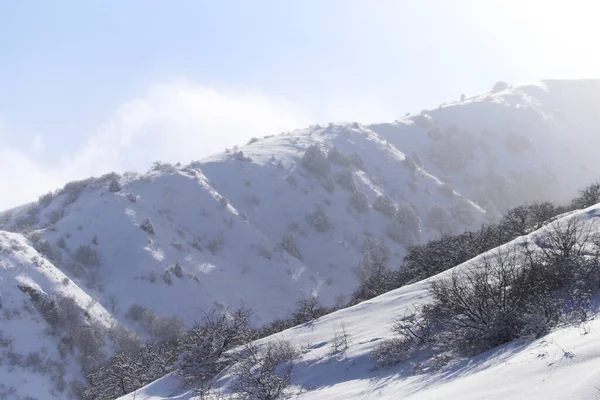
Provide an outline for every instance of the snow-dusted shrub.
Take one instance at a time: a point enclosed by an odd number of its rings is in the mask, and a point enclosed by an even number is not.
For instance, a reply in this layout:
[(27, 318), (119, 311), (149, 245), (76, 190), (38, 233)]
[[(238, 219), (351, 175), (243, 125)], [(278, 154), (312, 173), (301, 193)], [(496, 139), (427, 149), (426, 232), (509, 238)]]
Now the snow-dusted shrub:
[(343, 323), (340, 328), (334, 330), (334, 335), (330, 343), (330, 355), (334, 355), (345, 351), (349, 348), (350, 342), (350, 337)]
[(109, 190), (111, 193), (115, 193), (120, 191), (122, 190), (122, 186), (121, 185), (117, 179), (113, 179), (110, 183), (109, 186)]
[(173, 281), (170, 274), (169, 270), (165, 270), (162, 275), (162, 278), (165, 283), (170, 286), (173, 284)]
[(133, 203), (137, 202), (137, 198), (133, 193), (129, 192), (126, 196), (129, 201)]
[(155, 230), (153, 225), (150, 220), (151, 219), (146, 218), (141, 222), (140, 227), (141, 229), (151, 235), (153, 235), (155, 234)]
[(335, 174), (335, 182), (339, 184), (343, 188), (352, 193), (356, 191), (357, 189), (356, 183), (355, 183), (352, 172), (348, 168), (344, 168)]
[(571, 207), (574, 209), (581, 209), (589, 207), (598, 203), (600, 203), (600, 182), (596, 182), (579, 191), (579, 196), (571, 202)]
[(53, 201), (55, 197), (55, 193), (51, 192), (49, 192), (45, 194), (40, 196), (38, 200), (38, 203), (40, 207), (46, 207)]
[(249, 157), (246, 157), (243, 152), (244, 151), (238, 151), (234, 153), (233, 156), (236, 160), (244, 162), (250, 162), (253, 160)]
[(101, 260), (100, 256), (96, 250), (92, 248), (88, 245), (82, 245), (76, 249), (76, 250), (73, 254), (73, 259), (80, 264), (87, 267), (99, 267), (101, 264)]
[(341, 152), (335, 147), (333, 147), (328, 151), (327, 155), (327, 159), (333, 164), (345, 167), (349, 167), (352, 163), (349, 157), (345, 155)]
[(112, 326), (108, 331), (108, 337), (111, 341), (114, 349), (117, 353), (124, 351), (131, 353), (136, 352), (140, 350), (143, 344), (140, 335), (124, 327), (116, 325), (118, 326)]
[(355, 210), (359, 212), (359, 213), (363, 213), (367, 211), (369, 207), (368, 199), (366, 195), (357, 189), (356, 191), (352, 193), (349, 199), (349, 203), (348, 204), (350, 208)]
[(313, 321), (322, 316), (328, 313), (328, 309), (322, 305), (317, 297), (311, 297), (311, 298), (298, 301), (296, 304), (296, 308), (291, 315), (290, 318), (293, 325), (298, 325)]
[(385, 216), (389, 218), (393, 218), (396, 213), (396, 206), (394, 202), (390, 196), (386, 195), (379, 195), (373, 204), (372, 208), (379, 212)]
[(428, 319), (442, 329), (443, 333), (436, 333), (436, 337), (443, 338), (444, 342), (453, 350), (460, 354), (473, 355), (513, 340), (521, 336), (532, 318), (544, 320), (535, 334), (536, 337), (547, 332), (549, 328), (558, 322), (560, 305), (558, 299), (552, 298), (549, 282), (539, 278), (548, 278), (548, 273), (543, 271), (535, 260), (525, 257), (515, 251), (497, 252), (494, 256), (483, 257), (478, 264), (460, 273), (455, 273), (448, 279), (434, 282), (430, 288), (434, 301)]
[(450, 207), (449, 210), (453, 217), (466, 228), (472, 225), (476, 221), (476, 217), (475, 210), (473, 206), (468, 200), (463, 197), (457, 197), (455, 204)]
[(60, 263), (62, 260), (62, 254), (60, 250), (55, 247), (48, 241), (44, 238), (40, 232), (34, 232), (27, 236), (33, 248), (45, 257), (46, 259), (54, 264)]
[(149, 333), (153, 341), (162, 342), (177, 341), (184, 335), (185, 324), (182, 319), (175, 317), (157, 315), (152, 321), (149, 327)]
[(329, 231), (330, 225), (329, 218), (322, 208), (318, 207), (313, 213), (309, 214), (306, 218), (307, 222), (315, 228), (319, 232), (323, 233)]
[(445, 182), (438, 186), (438, 189), (439, 193), (446, 197), (452, 197), (454, 194), (454, 190), (451, 184), (447, 182)]
[(230, 313), (212, 311), (204, 314), (202, 320), (196, 323), (182, 340), (182, 351), (176, 373), (182, 380), (185, 385), (197, 392), (203, 393), (211, 387), (213, 378), (223, 369), (231, 364), (232, 359), (225, 353), (233, 348), (249, 342), (256, 338), (256, 332), (250, 324), (251, 313), (249, 309), (242, 308)]
[(447, 208), (439, 204), (435, 204), (429, 211), (426, 218), (426, 222), (427, 226), (438, 231), (440, 235), (452, 234), (454, 230), (453, 222), (452, 217), (450, 213)]
[(400, 204), (395, 217), (388, 226), (387, 233), (390, 238), (400, 244), (406, 246), (408, 246), (419, 242), (421, 231), (421, 222), (419, 217), (413, 208), (407, 204)]
[(518, 134), (511, 132), (505, 136), (505, 145), (509, 151), (515, 154), (522, 154), (532, 149), (532, 145), (527, 136), (522, 134)]
[(499, 225), (504, 232), (511, 236), (519, 236), (527, 234), (534, 230), (536, 230), (549, 223), (552, 218), (560, 214), (564, 210), (549, 202), (538, 202), (528, 205), (515, 207), (509, 210), (500, 220)]
[(402, 163), (407, 168), (412, 171), (416, 171), (418, 168), (417, 164), (416, 163), (411, 157), (407, 156), (406, 156)]
[(47, 214), (46, 215), (47, 219), (50, 224), (55, 224), (59, 221), (65, 216), (65, 212), (64, 208), (59, 208), (54, 210)]
[[(258, 142), (260, 139), (256, 137), (252, 137), (248, 142), (247, 145), (248, 145)], [(267, 138), (267, 136), (264, 137)]]
[(247, 344), (236, 356), (237, 363), (232, 368), (233, 381), (231, 388), (240, 398), (249, 400), (254, 399), (274, 400), (287, 398), (291, 395), (290, 390), (293, 367), (292, 361), (297, 356), (297, 351), (289, 342), (281, 341), (277, 342), (269, 342), (262, 348), (255, 344)]
[(94, 182), (94, 178), (90, 178), (83, 180), (70, 182), (65, 185), (60, 191), (59, 189), (58, 195), (65, 195), (66, 197), (64, 204), (66, 206), (74, 203), (88, 186)]
[(364, 170), (364, 163), (362, 158), (359, 154), (355, 152), (350, 157), (351, 162), (353, 166), (360, 170)]
[(439, 140), (430, 144), (429, 151), (429, 155), (432, 162), (440, 169), (450, 172), (457, 172), (463, 170), (478, 157), (477, 148), (477, 143), (474, 137), (468, 132), (460, 129), (452, 124), (439, 139)]
[(396, 277), (395, 273), (388, 268), (388, 264), (390, 253), (390, 249), (384, 244), (383, 240), (368, 236), (362, 246), (362, 253), (363, 257), (356, 271), (360, 281), (359, 286), (353, 291), (351, 304), (354, 304), (377, 296), (393, 289), (397, 287)]
[(180, 279), (183, 277), (183, 270), (180, 264), (180, 263), (176, 262), (174, 266), (171, 267), (171, 270), (176, 277)]
[(168, 174), (172, 174), (176, 172), (178, 170), (172, 164), (160, 161), (154, 161), (152, 165), (150, 170), (153, 171), (162, 172)]
[(303, 156), (301, 161), (301, 165), (306, 169), (316, 175), (321, 176), (325, 176), (329, 174), (330, 170), (330, 164), (325, 155), (318, 145), (314, 144), (307, 148)]
[(207, 245), (208, 250), (210, 251), (212, 255), (217, 255), (221, 249), (222, 249), (224, 240), (222, 234), (219, 234), (214, 237), (210, 239)]
[(120, 351), (109, 359), (107, 363), (86, 373), (87, 385), (77, 389), (78, 396), (83, 400), (114, 399), (134, 391), (159, 378), (170, 372), (177, 360), (178, 353), (175, 342), (149, 342), (137, 351)]
[(132, 304), (128, 309), (125, 315), (125, 317), (133, 321), (140, 322), (143, 318), (147, 310), (145, 306), (138, 304)]
[(289, 184), (293, 186), (297, 186), (297, 181), (295, 177), (291, 175), (288, 175), (285, 179)]
[(79, 362), (83, 371), (86, 372), (99, 365), (99, 361), (105, 357), (104, 350), (106, 343), (104, 329), (99, 325), (92, 324), (88, 322), (79, 325), (72, 333), (73, 341), (76, 345), (80, 353), (79, 358)]
[(330, 176), (326, 176), (328, 177), (321, 178), (320, 182), (321, 182), (322, 187), (329, 193), (333, 193), (335, 190), (335, 183), (332, 177)]
[(302, 260), (301, 254), (297, 246), (296, 237), (292, 234), (287, 233), (282, 239), (280, 245), (282, 249), (292, 256), (300, 260)]
[(13, 212), (11, 211), (6, 211), (1, 213), (0, 214), (0, 225), (4, 225), (9, 223), (11, 220), (13, 216)]
[(509, 87), (508, 83), (507, 83), (503, 81), (499, 81), (495, 83), (492, 89), (493, 94), (494, 93), (502, 91), (508, 89)]
[(39, 215), (36, 213), (29, 213), (29, 212), (24, 215), (19, 216), (10, 228), (11, 231), (18, 232), (25, 232), (34, 229), (36, 224), (38, 224), (39, 220)]
[(410, 353), (410, 342), (409, 342), (403, 338), (393, 338), (382, 341), (370, 354), (370, 357), (376, 368), (389, 368), (394, 366), (407, 360)]

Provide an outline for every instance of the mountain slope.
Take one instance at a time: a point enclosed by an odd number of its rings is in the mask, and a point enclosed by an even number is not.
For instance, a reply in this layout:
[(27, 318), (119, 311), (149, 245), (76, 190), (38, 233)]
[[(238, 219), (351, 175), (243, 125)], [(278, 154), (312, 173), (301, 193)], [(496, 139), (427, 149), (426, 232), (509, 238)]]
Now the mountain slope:
[[(291, 312), (298, 300), (316, 296), (326, 305), (345, 303), (360, 281), (365, 244), (381, 243), (389, 249), (388, 266), (400, 267), (407, 246), (449, 233), (476, 228), (483, 222), (496, 219), (508, 208), (533, 200), (562, 201), (596, 178), (594, 149), (600, 140), (600, 122), (597, 116), (600, 81), (546, 81), (481, 95), (382, 125), (332, 124), (251, 140), (248, 144), (184, 166), (156, 163), (147, 174), (112, 174), (68, 184), (62, 189), (41, 197), (39, 202), (0, 213), (0, 228), (46, 264), (79, 292), (82, 315), (91, 315), (82, 325), (123, 327), (145, 339), (161, 339), (194, 322), (204, 310), (236, 308), (242, 304), (254, 310), (255, 323), (262, 324)], [(19, 290), (11, 269), (0, 269), (0, 277), (13, 297), (26, 300), (30, 297)], [(73, 379), (80, 377), (76, 345), (71, 358), (63, 360)], [(98, 363), (119, 344), (109, 339), (90, 364)], [(61, 286), (37, 284), (50, 296), (61, 296)], [(36, 311), (22, 318), (39, 319), (39, 333), (50, 325)], [(9, 387), (14, 378), (0, 374), (0, 383)], [(53, 349), (61, 334), (53, 336), (45, 347)], [(87, 310), (91, 306), (102, 311), (97, 318)], [(140, 310), (147, 312), (145, 321), (133, 316)], [(1, 257), (13, 266), (12, 256), (3, 253)], [(58, 391), (53, 398), (64, 398)]]
[[(302, 350), (302, 354), (294, 362), (292, 383), (299, 392), (298, 399), (330, 399), (334, 398), (355, 399), (375, 398), (388, 399), (430, 399), (447, 398), (500, 400), (517, 398), (548, 399), (588, 399), (597, 397), (600, 374), (596, 368), (600, 359), (600, 319), (594, 317), (584, 326), (563, 327), (533, 342), (513, 342), (438, 370), (423, 370), (415, 373), (411, 361), (390, 369), (375, 369), (369, 356), (380, 342), (393, 336), (391, 328), (394, 318), (412, 310), (416, 304), (429, 301), (429, 286), (431, 282), (446, 278), (455, 272), (473, 267), (484, 255), (423, 281), (394, 290), (376, 298), (322, 317), (311, 323), (296, 327), (258, 341), (258, 346), (285, 339)], [(135, 393), (137, 398), (160, 399), (195, 399), (194, 395), (180, 388), (175, 378), (167, 376)], [(570, 219), (580, 217), (594, 232), (600, 232), (598, 221), (600, 204), (591, 208), (564, 217), (553, 224), (564, 224)], [(531, 243), (552, 226), (548, 226), (489, 252), (488, 256), (526, 241)], [(343, 328), (348, 338), (348, 350), (332, 353), (332, 346)], [(218, 382), (226, 394), (233, 378), (226, 372)], [(132, 400), (134, 395), (127, 395), (120, 400)]]
[[(0, 232), (0, 384), (0, 398), (16, 399), (17, 394), (34, 398), (64, 398), (70, 382), (81, 375), (77, 364), (85, 365), (86, 352), (82, 351), (84, 344), (93, 347), (97, 346), (94, 335), (87, 336), (92, 327), (107, 331), (113, 322), (112, 317), (91, 297), (51, 263), (46, 260), (19, 234)], [(59, 305), (69, 309), (69, 314), (56, 314)]]

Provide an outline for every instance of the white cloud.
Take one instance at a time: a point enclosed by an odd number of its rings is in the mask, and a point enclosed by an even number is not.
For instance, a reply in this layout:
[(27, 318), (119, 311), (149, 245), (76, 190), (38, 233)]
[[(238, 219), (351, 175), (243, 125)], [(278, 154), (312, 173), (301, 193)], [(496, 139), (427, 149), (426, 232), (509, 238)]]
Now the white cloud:
[(49, 166), (38, 162), (35, 155), (44, 149), (44, 144), (40, 137), (35, 138), (28, 153), (11, 148), (0, 148), (0, 185), (5, 195), (0, 198), (0, 210), (34, 200), (42, 193), (60, 186), (68, 181), (106, 173), (112, 171), (123, 172), (127, 170), (146, 171), (155, 160), (184, 163), (199, 159), (237, 144), (243, 144), (253, 136), (262, 136), (302, 127), (312, 123), (311, 118), (299, 107), (283, 99), (249, 91), (212, 89), (187, 82), (177, 82), (152, 86), (140, 96), (121, 104), (88, 139), (81, 149), (73, 154), (61, 154), (61, 165)]

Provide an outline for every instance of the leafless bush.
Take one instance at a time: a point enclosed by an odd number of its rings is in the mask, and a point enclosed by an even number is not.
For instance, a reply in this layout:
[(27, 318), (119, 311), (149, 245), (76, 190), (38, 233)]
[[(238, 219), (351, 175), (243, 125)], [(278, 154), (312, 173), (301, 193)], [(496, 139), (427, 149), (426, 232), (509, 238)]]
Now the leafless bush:
[(315, 228), (319, 232), (323, 233), (329, 231), (330, 227), (329, 219), (327, 215), (322, 208), (318, 207), (313, 213), (309, 214), (306, 218), (307, 222)]
[(355, 190), (351, 195), (349, 199), (348, 204), (349, 208), (354, 210), (360, 213), (365, 213), (369, 208), (368, 198), (365, 194), (358, 190)]
[(96, 250), (92, 248), (88, 245), (81, 245), (73, 254), (73, 259), (80, 264), (86, 267), (99, 267), (101, 264), (101, 260), (100, 256)]
[(347, 332), (344, 324), (342, 324), (340, 328), (334, 330), (334, 336), (331, 341), (330, 346), (330, 354), (337, 354), (345, 351), (349, 348), (350, 342), (350, 337)]
[(153, 235), (155, 234), (155, 230), (153, 225), (149, 219), (147, 218), (145, 219), (144, 219), (140, 225), (140, 228), (144, 231), (151, 235)]
[(336, 183), (346, 190), (352, 193), (356, 191), (357, 187), (353, 177), (352, 171), (348, 168), (344, 168), (337, 172), (334, 178)]
[(268, 343), (264, 349), (260, 349), (256, 344), (245, 345), (243, 350), (237, 355), (237, 361), (232, 370), (233, 381), (231, 389), (243, 399), (270, 400), (290, 398), (290, 390), (293, 367), (292, 361), (296, 356), (296, 351), (290, 343), (282, 341)]
[(302, 260), (302, 257), (300, 252), (298, 248), (297, 247), (296, 237), (294, 235), (290, 234), (286, 234), (282, 239), (280, 245), (282, 249), (292, 256), (298, 259), (298, 260)]
[(396, 213), (397, 209), (396, 210), (396, 205), (392, 199), (392, 198), (386, 195), (379, 195), (373, 204), (373, 209), (379, 212), (385, 216), (389, 218), (393, 218)]
[(318, 145), (311, 145), (305, 152), (303, 156), (301, 161), (301, 165), (306, 169), (312, 173), (319, 176), (325, 176), (329, 174), (330, 170), (330, 165), (325, 154), (321, 150)]

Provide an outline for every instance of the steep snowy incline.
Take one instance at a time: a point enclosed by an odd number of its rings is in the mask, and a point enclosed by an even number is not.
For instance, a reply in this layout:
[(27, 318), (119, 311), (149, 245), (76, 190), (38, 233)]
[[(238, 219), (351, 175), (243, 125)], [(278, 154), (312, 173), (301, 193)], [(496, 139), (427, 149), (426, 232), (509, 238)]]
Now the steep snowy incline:
[[(430, 282), (444, 278), (453, 272), (470, 267), (484, 255), (427, 280), (395, 290), (373, 299), (325, 316), (311, 323), (290, 329), (259, 341), (259, 345), (279, 340), (289, 341), (302, 350), (302, 354), (294, 363), (292, 382), (300, 393), (298, 399), (419, 399), (448, 399), (499, 400), (525, 398), (532, 399), (591, 399), (597, 397), (600, 372), (597, 367), (600, 362), (600, 318), (591, 319), (583, 332), (580, 327), (563, 327), (533, 342), (514, 342), (498, 347), (478, 356), (436, 371), (415, 373), (407, 362), (391, 369), (375, 369), (369, 355), (382, 340), (393, 337), (391, 326), (395, 317), (413, 309), (415, 305), (428, 301)], [(135, 399), (198, 399), (193, 394), (181, 389), (175, 377), (167, 376), (137, 391)], [(564, 222), (570, 218), (582, 217), (593, 230), (600, 232), (597, 216), (600, 209), (598, 205), (558, 220)], [(349, 345), (347, 350), (332, 354), (332, 347), (336, 334), (340, 335), (343, 328), (347, 336)], [(502, 246), (501, 250), (525, 241), (532, 242), (549, 227)], [(218, 383), (226, 389), (232, 377), (225, 373)], [(134, 398), (131, 394), (120, 399), (129, 400)]]
[[(18, 234), (0, 231), (0, 398), (7, 399), (29, 398), (46, 399), (65, 399), (69, 390), (69, 384), (76, 379), (81, 379), (79, 360), (82, 366), (86, 364), (86, 346), (104, 354), (107, 350), (104, 340), (89, 334), (88, 327), (96, 325), (101, 330), (108, 330), (113, 323), (112, 316), (64, 274), (32, 248), (24, 237)], [(68, 314), (56, 313), (58, 305), (69, 310)]]

